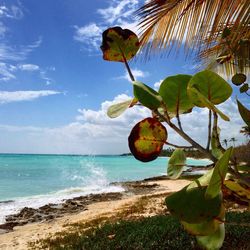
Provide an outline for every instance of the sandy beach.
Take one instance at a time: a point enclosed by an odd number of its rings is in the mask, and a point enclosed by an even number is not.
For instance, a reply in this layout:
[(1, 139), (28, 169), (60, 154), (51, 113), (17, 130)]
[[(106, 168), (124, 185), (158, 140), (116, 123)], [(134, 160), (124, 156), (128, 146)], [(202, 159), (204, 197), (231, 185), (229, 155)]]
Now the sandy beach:
[[(148, 197), (150, 202), (147, 202), (143, 214), (145, 216), (156, 215), (154, 214), (162, 213), (165, 208), (163, 204), (164, 198), (167, 194), (179, 190), (188, 184), (189, 180), (169, 180), (166, 178), (163, 177), (159, 178), (154, 178), (142, 181), (131, 182), (123, 183), (126, 191), (121, 193), (101, 195), (97, 196), (83, 197), (74, 198), (73, 205), (80, 208), (72, 211), (63, 209), (59, 209), (56, 216), (48, 212), (46, 217), (41, 219), (41, 221), (31, 223), (32, 221), (32, 215), (28, 216), (27, 224), (15, 226), (11, 229), (10, 225), (0, 227), (1, 232), (0, 237), (0, 249), (14, 250), (28, 249), (31, 243), (47, 237), (53, 237), (53, 234), (67, 230), (71, 224), (78, 223), (85, 223), (104, 216), (107, 217), (113, 217), (120, 212), (125, 209), (129, 210), (141, 197)], [(23, 223), (23, 216), (21, 219), (17, 217), (15, 220)], [(71, 201), (65, 201), (65, 203), (72, 203), (72, 199)], [(78, 202), (83, 200), (82, 204)], [(86, 198), (88, 201), (86, 204)]]

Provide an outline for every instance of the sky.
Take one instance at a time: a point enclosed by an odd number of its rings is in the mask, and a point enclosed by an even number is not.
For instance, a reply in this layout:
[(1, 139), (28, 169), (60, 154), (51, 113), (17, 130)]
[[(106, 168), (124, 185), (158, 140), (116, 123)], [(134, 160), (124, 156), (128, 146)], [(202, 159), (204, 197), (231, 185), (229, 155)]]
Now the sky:
[[(108, 27), (117, 26), (131, 29), (138, 34), (137, 21), (133, 12), (143, 4), (144, 0), (52, 0), (35, 1), (31, 0), (0, 0), (0, 153), (83, 154), (119, 154), (129, 152), (127, 138), (131, 129), (136, 123), (150, 115), (149, 110), (139, 107), (127, 110), (121, 117), (114, 119), (108, 118), (106, 114), (107, 108), (112, 104), (129, 99), (132, 95), (132, 86), (122, 63), (103, 61), (100, 49), (102, 32)], [(185, 55), (181, 52), (178, 57), (174, 55), (167, 57), (155, 57), (148, 61), (139, 58), (131, 63), (131, 67), (136, 79), (141, 81), (156, 89), (162, 80), (168, 76), (176, 74), (191, 74), (195, 73), (196, 64), (190, 59), (185, 59)], [(182, 119), (184, 130), (202, 144), (206, 145), (207, 109), (195, 109), (192, 114), (184, 115)], [(220, 122), (220, 126), (222, 130), (222, 139), (236, 138), (238, 143), (242, 143), (246, 139), (238, 133), (243, 123), (237, 112), (234, 96), (220, 107), (231, 119), (230, 123)], [(174, 143), (185, 144), (185, 142), (168, 128), (169, 142)], [(244, 101), (248, 101), (236, 90), (235, 93)]]

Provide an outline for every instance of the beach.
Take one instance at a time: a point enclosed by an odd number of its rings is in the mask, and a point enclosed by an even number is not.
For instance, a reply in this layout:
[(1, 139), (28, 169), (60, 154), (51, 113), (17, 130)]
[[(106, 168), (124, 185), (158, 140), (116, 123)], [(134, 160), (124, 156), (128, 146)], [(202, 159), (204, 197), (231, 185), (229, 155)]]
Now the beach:
[[(13, 154), (7, 155), (1, 154), (0, 159), (0, 243), (0, 249), (27, 249), (29, 243), (37, 240), (46, 238), (48, 235), (67, 230), (66, 224), (83, 223), (105, 216), (119, 218), (118, 214), (123, 210), (132, 207), (144, 197), (149, 197), (150, 202), (143, 206), (143, 216), (166, 213), (166, 208), (163, 204), (165, 197), (171, 193), (180, 189), (190, 182), (186, 180), (169, 180), (166, 175), (166, 168), (169, 157), (160, 157), (154, 161), (146, 164), (138, 161), (130, 156), (83, 156), (61, 155), (17, 155)], [(188, 165), (192, 165), (196, 174), (202, 171), (202, 166), (209, 165), (210, 161), (206, 159), (187, 159)], [(154, 201), (153, 206), (150, 200)]]
[[(127, 211), (131, 211), (131, 207), (139, 200), (144, 197), (149, 197), (149, 201), (143, 210), (143, 214), (137, 214), (132, 211), (130, 215), (137, 216), (150, 216), (167, 212), (163, 203), (165, 197), (171, 193), (179, 190), (188, 184), (189, 180), (170, 180), (165, 176), (157, 178), (152, 178), (142, 181), (138, 181), (121, 183), (124, 189), (122, 192), (108, 193), (90, 198), (90, 196), (80, 197), (65, 201), (57, 206), (59, 207), (68, 202), (69, 203), (73, 201), (79, 205), (79, 209), (73, 210), (69, 208), (66, 213), (62, 208), (58, 213), (58, 217), (53, 213), (48, 212), (47, 217), (38, 222), (27, 221), (27, 224), (13, 227), (13, 229), (9, 226), (2, 226), (0, 237), (0, 249), (26, 249), (38, 240), (48, 237), (52, 237), (56, 233), (68, 230), (72, 224), (77, 223), (83, 224), (98, 218), (107, 217), (115, 217), (119, 218), (119, 213), (125, 209)], [(89, 197), (88, 203), (86, 201), (87, 197)], [(23, 221), (20, 217), (18, 221)], [(81, 205), (81, 201), (85, 201)]]

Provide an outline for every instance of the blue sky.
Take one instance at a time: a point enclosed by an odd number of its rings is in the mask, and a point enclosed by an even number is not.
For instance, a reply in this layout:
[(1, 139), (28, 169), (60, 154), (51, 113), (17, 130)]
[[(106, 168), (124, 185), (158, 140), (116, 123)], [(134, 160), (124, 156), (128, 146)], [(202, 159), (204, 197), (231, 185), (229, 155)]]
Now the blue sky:
[[(0, 0), (0, 152), (35, 153), (75, 153), (80, 154), (91, 153), (104, 154), (128, 152), (127, 137), (132, 126), (141, 119), (149, 115), (148, 111), (137, 107), (133, 110), (130, 110), (118, 119), (112, 120), (106, 117), (106, 110), (109, 105), (120, 100), (127, 100), (132, 94), (132, 88), (122, 64), (103, 61), (99, 47), (101, 42), (101, 33), (108, 27), (118, 25), (138, 32), (133, 13), (143, 2), (142, 0), (94, 0), (90, 1), (76, 0), (45, 0), (41, 1), (27, 0)], [(139, 60), (131, 64), (136, 78), (156, 88), (159, 81), (170, 75), (181, 73), (194, 73), (194, 64), (191, 60), (186, 61), (181, 52), (178, 58), (174, 56), (153, 59), (146, 63)], [(236, 107), (232, 98), (221, 108), (229, 111), (233, 118), (230, 126), (224, 123), (220, 125), (229, 131), (224, 137), (237, 137), (239, 142), (244, 139), (237, 134), (242, 123), (236, 112)], [(203, 115), (205, 119), (195, 120), (194, 116), (188, 116), (184, 118), (186, 129), (202, 143), (205, 137), (197, 135), (197, 131), (204, 130), (206, 111), (197, 109), (197, 115)], [(184, 142), (171, 132), (173, 142)]]

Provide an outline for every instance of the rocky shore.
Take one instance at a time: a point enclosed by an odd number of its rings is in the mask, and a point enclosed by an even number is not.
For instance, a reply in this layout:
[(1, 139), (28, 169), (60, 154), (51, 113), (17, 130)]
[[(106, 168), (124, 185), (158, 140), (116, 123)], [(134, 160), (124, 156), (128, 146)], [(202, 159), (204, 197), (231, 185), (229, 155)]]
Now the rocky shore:
[(117, 192), (96, 194), (92, 194), (84, 196), (81, 196), (70, 199), (65, 200), (58, 204), (53, 204), (51, 203), (38, 208), (37, 209), (28, 207), (24, 207), (20, 212), (16, 214), (10, 215), (5, 218), (6, 222), (0, 225), (0, 233), (6, 233), (12, 231), (14, 227), (37, 222), (50, 221), (56, 218), (60, 218), (66, 215), (82, 212), (88, 209), (87, 206), (94, 203), (98, 202), (111, 201), (119, 200), (127, 196), (150, 193), (150, 191), (154, 191), (156, 189), (160, 187), (156, 184), (148, 184), (149, 181), (167, 179), (167, 176), (162, 176), (139, 181), (125, 182), (119, 183), (119, 182), (111, 184), (124, 187), (125, 192)]

